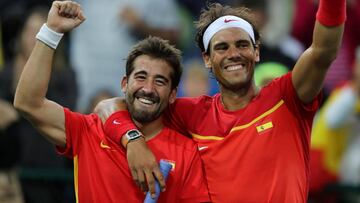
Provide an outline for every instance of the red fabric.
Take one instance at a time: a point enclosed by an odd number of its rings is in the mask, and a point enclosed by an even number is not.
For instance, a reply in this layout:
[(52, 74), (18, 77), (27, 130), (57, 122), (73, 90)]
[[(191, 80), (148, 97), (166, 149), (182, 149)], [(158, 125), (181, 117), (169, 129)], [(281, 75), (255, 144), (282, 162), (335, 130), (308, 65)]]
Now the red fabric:
[(121, 143), (121, 139), (124, 134), (128, 131), (133, 129), (137, 129), (136, 125), (133, 123), (130, 115), (128, 111), (118, 111), (114, 113), (105, 121), (104, 128), (105, 134), (117, 143)]
[(311, 171), (310, 176), (310, 193), (318, 193), (323, 192), (324, 189), (328, 184), (336, 182), (338, 178), (336, 174), (332, 174), (324, 165), (324, 154), (322, 150), (316, 149), (311, 149), (310, 154), (311, 152), (310, 171)]
[(318, 21), (322, 24), (326, 26), (337, 26), (344, 23), (346, 19), (346, 0), (320, 0), (319, 8), (316, 17)]
[[(79, 202), (143, 202), (145, 197), (132, 180), (131, 174), (127, 163), (125, 151), (115, 143), (110, 140), (105, 136), (102, 123), (98, 116), (94, 115), (84, 115), (72, 112), (65, 108), (66, 146), (64, 149), (58, 148), (58, 152), (74, 158), (74, 164), (75, 168), (74, 172), (77, 195)], [(155, 155), (158, 161), (164, 159), (172, 162), (175, 167), (170, 173), (167, 180), (167, 190), (160, 195), (158, 202), (208, 202), (209, 198), (198, 151), (193, 141), (165, 127), (159, 134), (148, 142), (148, 145)]]
[[(210, 195), (213, 202), (267, 202), (276, 203), (281, 202), (302, 203), (307, 202), (309, 183), (309, 156), (310, 134), (314, 115), (320, 104), (320, 97), (316, 98), (311, 104), (305, 105), (298, 99), (291, 80), (291, 72), (267, 85), (259, 93), (246, 107), (237, 111), (229, 111), (223, 108), (219, 94), (212, 97), (205, 96), (197, 98), (181, 98), (176, 100), (167, 113), (169, 124), (177, 130), (186, 131), (194, 136), (194, 140), (197, 141), (204, 166)], [(274, 126), (259, 132), (258, 128), (270, 123)]]

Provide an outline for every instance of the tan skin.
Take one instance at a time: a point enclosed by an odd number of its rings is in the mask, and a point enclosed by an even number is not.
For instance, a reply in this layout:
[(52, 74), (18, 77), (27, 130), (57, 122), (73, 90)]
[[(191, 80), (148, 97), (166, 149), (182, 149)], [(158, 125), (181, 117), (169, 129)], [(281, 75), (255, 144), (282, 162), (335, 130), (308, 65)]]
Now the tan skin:
[[(228, 28), (228, 29), (220, 31), (211, 39), (210, 55), (203, 53), (204, 61), (207, 67), (212, 67), (216, 77), (220, 84), (220, 91), (223, 104), (226, 109), (234, 111), (245, 107), (258, 92), (254, 84), (253, 77), (253, 71), (255, 63), (259, 61), (260, 57), (259, 48), (255, 47), (251, 44), (249, 36), (241, 29)], [(300, 100), (306, 103), (311, 102), (319, 93), (322, 87), (326, 72), (332, 62), (335, 58), (339, 49), (342, 38), (344, 28), (344, 24), (334, 27), (327, 27), (322, 25), (317, 21), (315, 25), (313, 36), (313, 43), (301, 56), (294, 67), (292, 73), (292, 82)], [(153, 162), (154, 157), (146, 145), (145, 140), (138, 140), (128, 144), (127, 148), (127, 152), (133, 155), (128, 157), (129, 165), (146, 174), (156, 174), (157, 167), (157, 163)], [(104, 120), (115, 111), (127, 109), (122, 98), (114, 98), (102, 102), (98, 106), (96, 111), (100, 116)], [(234, 65), (241, 65), (245, 67), (234, 71), (227, 71), (227, 65)], [(153, 171), (145, 166), (151, 166), (155, 171)], [(165, 183), (160, 181), (161, 187), (165, 186)], [(148, 187), (151, 188), (155, 186), (149, 184)]]
[[(15, 108), (21, 112), (35, 127), (41, 133), (50, 141), (56, 145), (64, 147), (66, 143), (65, 126), (65, 121), (63, 107), (56, 103), (45, 98), (50, 78), (52, 62), (53, 62), (54, 50), (38, 40), (27, 62), (26, 63), (18, 84), (15, 96), (14, 104)], [(50, 10), (46, 24), (53, 30), (60, 33), (68, 32), (79, 25), (85, 20), (80, 5), (74, 2), (68, 1), (54, 1)]]
[(246, 32), (241, 29), (235, 28), (231, 28), (222, 30), (215, 34), (211, 40), (210, 55), (204, 54), (203, 55), (206, 67), (211, 67), (214, 74), (219, 82), (223, 105), (229, 110), (237, 110), (246, 106), (257, 93), (257, 89), (252, 79), (255, 62), (259, 62), (259, 48), (253, 46), (249, 36)]
[[(66, 146), (65, 119), (62, 106), (53, 101), (49, 100), (45, 97), (49, 83), (54, 54), (55, 50), (41, 42), (37, 41), (20, 77), (15, 96), (14, 104), (15, 108), (23, 114), (44, 137), (54, 144), (62, 147)], [(62, 33), (70, 31), (81, 24), (85, 19), (80, 5), (75, 2), (69, 1), (54, 1), (50, 10), (46, 24), (51, 29), (57, 32)], [(122, 85), (124, 90), (143, 88), (144, 91), (156, 91), (160, 98), (168, 103), (175, 100), (176, 90), (170, 90), (171, 84), (169, 70), (159, 79), (159, 73), (155, 74), (153, 69), (141, 76), (141, 79), (131, 76), (123, 80)], [(148, 190), (145, 183), (145, 178), (147, 183), (155, 186), (153, 173), (160, 182), (163, 189), (165, 188), (165, 182), (154, 157), (150, 160), (150, 164), (141, 165), (148, 173), (143, 173), (143, 170), (139, 171), (138, 168), (130, 167), (135, 180), (138, 180), (138, 184), (144, 191)], [(161, 117), (154, 123), (143, 125), (137, 124), (143, 131), (151, 137), (145, 139), (149, 139), (162, 127)], [(142, 68), (149, 65), (157, 67), (161, 67), (162, 72), (170, 66), (164, 62), (147, 58), (143, 60), (137, 60), (134, 62)], [(155, 196), (155, 187), (150, 187), (150, 192)], [(134, 156), (128, 151), (128, 156), (136, 157), (136, 152)], [(147, 153), (143, 149), (141, 153)], [(150, 106), (146, 106), (147, 108), (153, 108)], [(135, 160), (134, 164), (139, 164)], [(148, 153), (152, 154), (149, 149)]]
[[(170, 77), (172, 69), (166, 62), (159, 59), (155, 59), (145, 55), (142, 55), (135, 59), (134, 64), (134, 69), (128, 78), (124, 77), (122, 81), (122, 91), (126, 94), (134, 95), (135, 92), (140, 91), (148, 93), (153, 93), (159, 97), (160, 101), (157, 103), (152, 104), (142, 100), (141, 98), (136, 98), (133, 103), (129, 104), (133, 106), (137, 110), (151, 112), (155, 111), (160, 108), (162, 112), (169, 103), (174, 103), (176, 96), (176, 89), (171, 89), (171, 77)], [(135, 120), (134, 121), (136, 125), (145, 136), (145, 141), (148, 141), (158, 134), (163, 129), (162, 116), (148, 123), (141, 123)], [(147, 184), (155, 184), (154, 176), (150, 173), (144, 173), (136, 168), (129, 167), (135, 181), (142, 191), (147, 191)], [(157, 165), (151, 166), (146, 165), (145, 168), (149, 168), (149, 171), (155, 171), (155, 175), (164, 182), (164, 180), (160, 170), (156, 170), (151, 167), (157, 167)], [(148, 188), (154, 198), (155, 192), (155, 188)], [(131, 153), (127, 153), (127, 156), (132, 156)], [(153, 161), (156, 163), (155, 156)]]

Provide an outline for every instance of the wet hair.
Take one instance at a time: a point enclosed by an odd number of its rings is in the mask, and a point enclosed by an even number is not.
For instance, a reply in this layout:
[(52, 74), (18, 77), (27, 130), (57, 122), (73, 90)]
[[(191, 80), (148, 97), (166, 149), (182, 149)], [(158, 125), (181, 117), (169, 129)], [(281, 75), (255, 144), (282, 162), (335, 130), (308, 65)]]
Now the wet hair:
[(169, 44), (169, 42), (158, 37), (153, 37), (151, 36), (137, 43), (132, 49), (129, 54), (127, 58), (126, 65), (126, 75), (128, 78), (134, 69), (134, 62), (136, 58), (142, 55), (146, 55), (156, 59), (160, 59), (165, 61), (171, 66), (173, 70), (171, 73), (171, 89), (177, 88), (182, 74), (181, 57), (181, 51), (177, 49), (173, 46)]
[[(260, 40), (260, 36), (259, 31), (257, 27), (257, 23), (254, 16), (251, 14), (251, 10), (245, 7), (231, 7), (226, 5), (222, 5), (218, 3), (212, 3), (207, 5), (207, 9), (202, 10), (198, 21), (195, 22), (196, 31), (195, 40), (198, 46), (201, 50), (202, 52), (206, 52), (203, 43), (203, 37), (204, 33), (210, 24), (217, 19), (223, 16), (227, 15), (231, 15), (239, 17), (245, 20), (250, 23), (254, 31), (255, 41), (258, 44)], [(209, 53), (210, 49), (208, 49), (207, 54)]]

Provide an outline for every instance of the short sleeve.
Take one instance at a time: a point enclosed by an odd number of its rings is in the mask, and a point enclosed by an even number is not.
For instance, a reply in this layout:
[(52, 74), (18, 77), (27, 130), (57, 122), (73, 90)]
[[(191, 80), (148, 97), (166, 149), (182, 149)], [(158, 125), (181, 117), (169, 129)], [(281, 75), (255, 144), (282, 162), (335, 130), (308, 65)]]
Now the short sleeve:
[(200, 110), (197, 108), (201, 102), (201, 97), (197, 98), (187, 98), (183, 97), (185, 98), (177, 98), (175, 102), (174, 103), (170, 105), (165, 113), (165, 117), (164, 122), (167, 126), (179, 132), (184, 135), (189, 135), (188, 128), (189, 130), (189, 125), (192, 121), (194, 118), (195, 109)]
[(305, 116), (313, 117), (320, 106), (322, 97), (322, 93), (319, 93), (311, 102), (306, 104), (300, 100), (300, 99), (297, 94), (292, 82), (292, 72), (289, 72), (283, 76), (274, 80), (273, 85), (277, 85), (281, 92), (281, 93), (286, 105), (288, 106), (288, 108), (298, 114)]
[(79, 152), (81, 145), (81, 135), (86, 129), (86, 116), (82, 114), (70, 111), (68, 108), (64, 108), (65, 119), (66, 141), (66, 146), (64, 147), (56, 146), (57, 152), (61, 155), (68, 156), (66, 157), (73, 158)]

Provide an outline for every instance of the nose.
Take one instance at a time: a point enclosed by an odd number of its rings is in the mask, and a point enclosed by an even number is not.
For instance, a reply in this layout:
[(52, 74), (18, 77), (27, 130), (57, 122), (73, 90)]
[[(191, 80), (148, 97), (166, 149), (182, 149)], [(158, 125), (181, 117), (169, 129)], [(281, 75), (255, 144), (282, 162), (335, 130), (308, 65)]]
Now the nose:
[(146, 80), (142, 88), (143, 91), (147, 93), (155, 92), (154, 91), (155, 88), (153, 80)]
[(240, 57), (241, 56), (239, 48), (238, 48), (235, 46), (230, 46), (228, 50), (228, 53), (229, 59), (235, 59)]

